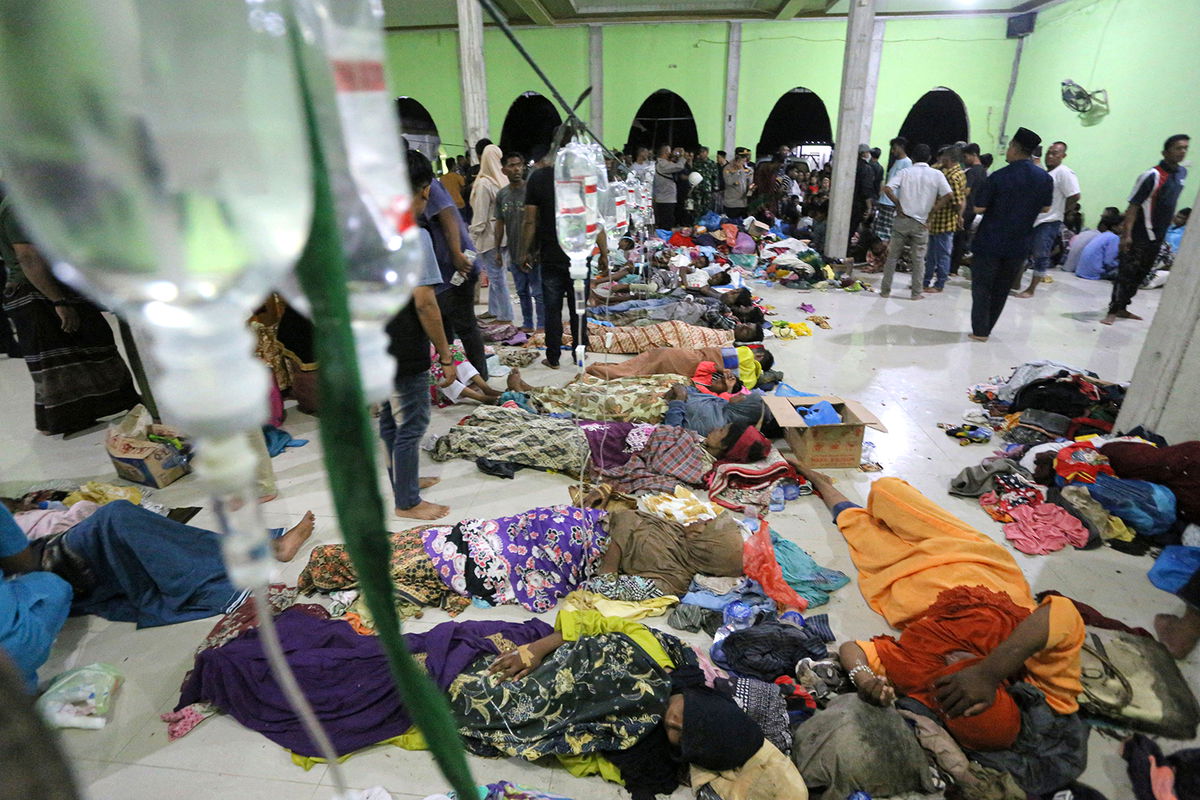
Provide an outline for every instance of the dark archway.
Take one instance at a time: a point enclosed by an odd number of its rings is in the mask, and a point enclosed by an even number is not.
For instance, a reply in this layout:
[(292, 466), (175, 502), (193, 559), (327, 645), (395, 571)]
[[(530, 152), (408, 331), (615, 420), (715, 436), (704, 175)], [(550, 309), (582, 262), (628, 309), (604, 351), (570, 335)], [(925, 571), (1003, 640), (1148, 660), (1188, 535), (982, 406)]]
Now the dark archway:
[(441, 143), (437, 126), (427, 109), (418, 101), (410, 97), (403, 96), (396, 99), (396, 110), (399, 118), (401, 130), (410, 147), (419, 151), (432, 161), (436, 161)]
[(637, 147), (647, 147), (653, 152), (656, 147), (667, 144), (693, 150), (699, 145), (697, 128), (690, 107), (682, 97), (666, 89), (660, 89), (649, 96), (642, 104), (635, 115), (625, 147), (627, 152), (636, 152)]
[(521, 152), (528, 160), (535, 152), (545, 152), (550, 146), (555, 129), (563, 122), (553, 103), (545, 97), (535, 92), (529, 91), (520, 95), (509, 108), (503, 126), (499, 145), (504, 152)]
[(909, 153), (915, 143), (926, 143), (935, 155), (940, 147), (959, 141), (969, 141), (969, 124), (965, 105), (959, 95), (946, 87), (937, 87), (924, 95), (914, 104), (901, 127), (899, 134), (909, 141)]
[(786, 145), (791, 149), (804, 144), (832, 144), (832, 134), (831, 123), (824, 103), (817, 94), (803, 87), (796, 87), (781, 96), (774, 106), (764, 125), (761, 137), (756, 148), (757, 156), (772, 155), (780, 145)]

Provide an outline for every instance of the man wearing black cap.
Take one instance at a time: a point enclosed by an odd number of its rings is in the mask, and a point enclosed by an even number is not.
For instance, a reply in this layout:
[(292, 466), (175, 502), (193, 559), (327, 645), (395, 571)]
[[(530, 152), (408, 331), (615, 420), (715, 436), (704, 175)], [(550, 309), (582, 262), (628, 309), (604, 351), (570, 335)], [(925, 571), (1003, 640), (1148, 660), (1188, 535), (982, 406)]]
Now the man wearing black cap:
[(1031, 154), (1042, 140), (1036, 133), (1021, 126), (1013, 136), (1006, 153), (1007, 166), (990, 175), (975, 197), (975, 213), (984, 215), (973, 241), (971, 340), (986, 341), (1002, 312), (1014, 281), (1030, 252), (1034, 223), (1039, 214), (1048, 211), (1053, 199), (1054, 182), (1051, 176), (1032, 162)]

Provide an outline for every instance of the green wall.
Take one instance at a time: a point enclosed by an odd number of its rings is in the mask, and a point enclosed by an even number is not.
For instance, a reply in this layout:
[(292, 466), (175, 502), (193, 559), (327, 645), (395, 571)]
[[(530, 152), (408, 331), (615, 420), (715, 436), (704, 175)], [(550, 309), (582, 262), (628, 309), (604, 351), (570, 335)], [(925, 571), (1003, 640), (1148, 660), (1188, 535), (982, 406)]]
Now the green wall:
[(463, 136), (460, 81), (457, 47), (457, 34), (453, 31), (422, 31), (389, 34), (386, 38), (388, 80), (392, 91), (398, 96), (411, 96), (426, 108), (437, 126), (440, 136), (444, 143), (459, 143), (457, 149), (447, 149), (452, 155), (461, 152)]
[[(1189, 133), (1200, 138), (1200, 44), (1197, 40), (1197, 8), (1193, 0), (1073, 0), (1040, 13), (1035, 31), (1026, 41), (1020, 75), (1009, 120), (1009, 134), (1021, 125), (1036, 131), (1047, 142), (1061, 139), (1070, 145), (1067, 162), (1078, 174), (1086, 221), (1093, 225), (1106, 205), (1124, 206), (1136, 174), (1158, 162), (1163, 139), (1174, 133)], [(1108, 90), (1111, 113), (1094, 121), (1085, 121), (1060, 101), (1060, 82), (1068, 77), (1090, 91)], [(1187, 189), (1181, 202), (1191, 205), (1195, 197), (1195, 187)]]
[[(588, 33), (585, 27), (575, 26), (563, 28), (526, 29), (519, 32), (519, 39), (570, 104), (589, 86)], [(491, 138), (498, 142), (509, 107), (525, 91), (535, 91), (553, 99), (542, 81), (519, 55), (501, 31), (485, 30), (484, 39)], [(585, 120), (588, 104), (586, 99), (581, 107)]]

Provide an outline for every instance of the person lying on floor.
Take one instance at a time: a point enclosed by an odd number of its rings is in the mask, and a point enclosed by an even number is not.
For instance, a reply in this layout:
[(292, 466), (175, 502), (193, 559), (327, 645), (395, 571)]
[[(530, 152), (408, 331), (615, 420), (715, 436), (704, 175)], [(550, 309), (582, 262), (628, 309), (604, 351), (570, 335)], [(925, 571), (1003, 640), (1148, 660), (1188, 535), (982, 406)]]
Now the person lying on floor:
[[(761, 780), (773, 779), (779, 789), (756, 800), (805, 800), (808, 792), (793, 764), (763, 735), (763, 727), (727, 696), (706, 687), (693, 650), (676, 637), (629, 620), (610, 618), (593, 611), (560, 611), (554, 628), (537, 619), (521, 623), (493, 621), (446, 622), (425, 633), (404, 634), (409, 649), (423, 659), (423, 667), (446, 696), (465, 747), (473, 754), (489, 758), (518, 757), (531, 761), (554, 755), (576, 775), (602, 774), (611, 781), (619, 777), (637, 800), (675, 791), (681, 764), (690, 764), (721, 775), (702, 774), (693, 784), (730, 780), (729, 770), (747, 769)], [(381, 742), (423, 748), (409, 736), (413, 723), (396, 690), (378, 637), (357, 635), (344, 621), (317, 618), (291, 608), (277, 617), (277, 627), (297, 680), (325, 728), (336, 752), (341, 756)], [(300, 757), (319, 756), (269, 670), (255, 631), (246, 632), (222, 646), (201, 651), (181, 690), (178, 708), (206, 701)], [(354, 674), (353, 688), (329, 675)]]
[(455, 367), (455, 380), (445, 386), (446, 375), (441, 365), (435, 349), (431, 347), (432, 354), (430, 371), (432, 400), (440, 406), (456, 404), (465, 398), (483, 404), (496, 404), (502, 392), (491, 387), (471, 364), (460, 344), (452, 344), (450, 348)]
[(658, 322), (677, 321), (697, 326), (721, 330), (732, 330), (738, 322), (745, 321), (740, 316), (751, 316), (751, 310), (739, 308), (731, 308), (719, 303), (705, 303), (686, 300), (671, 300), (667, 303), (645, 308), (641, 308), (595, 317), (616, 327), (653, 325)]
[(1069, 598), (1050, 596), (1040, 605), (1034, 600), (1028, 583), (1009, 551), (941, 508), (898, 477), (874, 481), (865, 509), (850, 501), (833, 484), (832, 479), (785, 454), (785, 458), (809, 480), (830, 511), (847, 542), (859, 576), (860, 589), (871, 607), (902, 633), (898, 640), (888, 635), (842, 645), (839, 655), (861, 697), (874, 704), (889, 705), (901, 694), (931, 709), (963, 747), (981, 752), (1011, 749), (1021, 729), (1021, 711), (1007, 687), (1023, 680), (1042, 692), (1047, 706), (1059, 715), (1075, 714), (1082, 691), (1080, 653), (1086, 633), (1082, 618)]
[(610, 379), (667, 374), (675, 374), (691, 378), (701, 362), (713, 362), (728, 369), (737, 371), (737, 375), (746, 388), (754, 389), (763, 371), (774, 369), (775, 360), (772, 353), (761, 345), (729, 347), (710, 347), (694, 349), (669, 347), (653, 348), (620, 363), (592, 363), (584, 371), (589, 375), (604, 379)]
[(717, 330), (699, 327), (676, 321), (667, 321), (645, 326), (608, 327), (588, 322), (589, 350), (594, 353), (638, 354), (654, 348), (665, 347), (693, 348), (730, 346), (737, 342), (763, 342), (763, 329), (755, 324), (737, 323), (732, 330)]
[[(0, 580), (0, 647), (15, 659), (32, 686), (36, 684), (36, 669), (44, 662), (68, 614), (94, 614), (115, 621), (136, 622), (139, 627), (151, 627), (206, 617), (225, 611), (240, 593), (228, 580), (222, 559), (218, 534), (181, 524), (122, 500), (99, 506), (65, 530), (30, 541), (20, 524), (24, 515), (30, 527), (53, 524), (42, 511), (25, 515), (17, 501), (6, 499), (0, 505), (0, 570), (16, 576)], [(275, 557), (283, 562), (291, 559), (313, 530), (314, 518), (309, 512), (297, 526), (274, 541)]]

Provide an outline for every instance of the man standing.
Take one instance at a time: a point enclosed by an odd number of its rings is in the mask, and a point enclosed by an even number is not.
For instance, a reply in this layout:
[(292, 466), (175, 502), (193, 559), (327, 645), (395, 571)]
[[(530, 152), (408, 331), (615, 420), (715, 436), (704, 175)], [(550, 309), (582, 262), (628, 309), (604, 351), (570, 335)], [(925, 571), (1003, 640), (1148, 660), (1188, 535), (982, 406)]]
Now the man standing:
[(524, 177), (525, 161), (523, 154), (516, 152), (508, 152), (503, 157), (502, 171), (510, 183), (501, 189), (496, 198), (496, 241), (503, 241), (502, 253), (512, 275), (520, 303), (522, 318), (521, 329), (528, 333), (543, 329), (545, 324), (545, 309), (542, 295), (540, 266), (536, 264), (526, 264), (521, 249), (526, 185)]
[(1037, 285), (1046, 278), (1051, 262), (1051, 253), (1055, 243), (1059, 241), (1065, 214), (1072, 212), (1079, 205), (1080, 189), (1077, 177), (1071, 168), (1062, 163), (1067, 153), (1066, 142), (1055, 141), (1045, 153), (1046, 169), (1053, 179), (1054, 193), (1050, 210), (1037, 217), (1033, 234), (1032, 257), (1033, 274), (1029, 288), (1016, 296), (1023, 298), (1033, 298)]
[(484, 344), (474, 311), (474, 297), (479, 271), (475, 261), (465, 255), (473, 246), (466, 223), (449, 194), (439, 181), (432, 181), (423, 217), (430, 235), (443, 282), (436, 290), (437, 298), (447, 338), (451, 343), (456, 337), (460, 339), (467, 358), (485, 381), (488, 376)]
[[(881, 239), (885, 241), (890, 240), (892, 233), (892, 228), (896, 215), (896, 209), (893, 202), (887, 196), (886, 192), (882, 192), (879, 196), (875, 206), (876, 213), (872, 231)], [(886, 181), (889, 185), (900, 173), (912, 166), (913, 162), (906, 154), (907, 140), (903, 137), (896, 137), (890, 141), (890, 150), (893, 161), (891, 167), (888, 171)]]
[(969, 143), (963, 149), (963, 159), (968, 194), (962, 217), (962, 227), (955, 236), (951, 264), (951, 272), (957, 274), (964, 254), (969, 250), (976, 215), (974, 210), (979, 188), (987, 179), (987, 170), (981, 160), (981, 151), (978, 143)]
[[(386, 329), (390, 340), (389, 351), (397, 361), (392, 398), (381, 406), (379, 420), (380, 432), (387, 454), (387, 465), (394, 496), (394, 512), (398, 517), (425, 520), (439, 519), (450, 512), (447, 506), (423, 501), (419, 491), (437, 481), (419, 479), (420, 442), (429, 425), (431, 400), (429, 382), (431, 340), (436, 350), (444, 375), (443, 385), (448, 386), (457, 379), (456, 365), (452, 358), (435, 291), (444, 281), (429, 231), (424, 225), (419, 232), (425, 259), (425, 273), (419, 277), (410, 302), (391, 320)], [(411, 148), (408, 152), (408, 170), (413, 192), (413, 214), (422, 219), (434, 179), (431, 164), (423, 154)]]
[(697, 154), (692, 166), (694, 171), (701, 175), (701, 182), (692, 189), (691, 197), (693, 206), (694, 220), (698, 220), (714, 208), (714, 194), (717, 187), (719, 173), (717, 164), (709, 158), (709, 148), (700, 145), (697, 150)]
[(747, 157), (745, 153), (738, 152), (731, 163), (723, 170), (722, 174), (725, 187), (723, 195), (724, 211), (726, 217), (733, 218), (745, 218), (747, 210), (750, 188), (753, 181), (753, 173), (746, 163)]
[(1176, 133), (1165, 141), (1160, 164), (1139, 175), (1125, 213), (1120, 243), (1120, 262), (1107, 315), (1101, 320), (1104, 325), (1111, 325), (1118, 319), (1141, 320), (1141, 317), (1127, 310), (1132, 299), (1153, 267), (1162, 242), (1175, 214), (1176, 205), (1186, 177), (1186, 169), (1182, 165), (1190, 146), (1190, 136)]
[(465, 205), (463, 193), (466, 183), (464, 176), (457, 170), (454, 159), (447, 157), (445, 161), (445, 173), (440, 177), (439, 181), (454, 201), (455, 207), (461, 211)]
[(654, 169), (654, 165), (650, 158), (650, 152), (648, 148), (642, 147), (638, 147), (636, 151), (636, 158), (630, 170), (636, 174), (638, 178), (644, 182), (648, 183), (653, 179)]
[(949, 275), (954, 237), (963, 224), (963, 208), (968, 195), (966, 177), (959, 163), (960, 151), (957, 145), (948, 145), (940, 149), (938, 156), (939, 161), (937, 169), (944, 175), (953, 193), (953, 199), (931, 214), (929, 221), (929, 240), (925, 268), (924, 291), (928, 293), (942, 293)]
[(855, 236), (863, 219), (869, 216), (874, 200), (874, 192), (875, 174), (869, 163), (870, 147), (866, 144), (860, 144), (858, 148), (859, 158), (857, 162), (847, 247), (848, 253)]
[(1050, 175), (1032, 163), (1031, 154), (1042, 140), (1036, 133), (1021, 126), (1013, 136), (1006, 153), (1007, 166), (990, 175), (978, 192), (975, 202), (975, 214), (985, 214), (973, 239), (971, 340), (983, 342), (987, 340), (1005, 305), (1012, 285), (1030, 251), (1034, 222), (1039, 214), (1049, 210), (1053, 199), (1054, 181)]
[(880, 289), (880, 297), (889, 297), (896, 264), (905, 247), (910, 247), (912, 256), (911, 300), (922, 299), (923, 275), (925, 268), (925, 251), (928, 240), (928, 221), (931, 214), (952, 202), (953, 194), (945, 176), (929, 166), (930, 146), (920, 143), (914, 149), (915, 165), (900, 172), (884, 186), (884, 192), (895, 208), (895, 217)]
[(657, 228), (669, 230), (674, 229), (676, 217), (677, 191), (676, 174), (682, 172), (686, 167), (681, 150), (673, 154), (670, 145), (663, 145), (658, 148), (658, 156), (654, 164), (653, 205)]
[(875, 147), (870, 149), (870, 159), (869, 164), (873, 173), (873, 183), (872, 198), (878, 198), (882, 190), (884, 182), (885, 172), (884, 168), (880, 161), (881, 152), (880, 148)]

